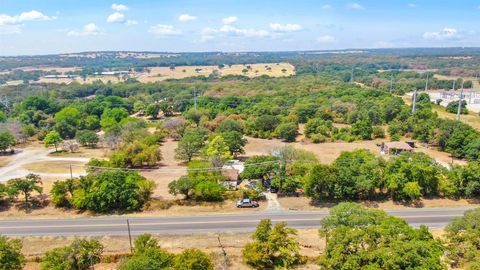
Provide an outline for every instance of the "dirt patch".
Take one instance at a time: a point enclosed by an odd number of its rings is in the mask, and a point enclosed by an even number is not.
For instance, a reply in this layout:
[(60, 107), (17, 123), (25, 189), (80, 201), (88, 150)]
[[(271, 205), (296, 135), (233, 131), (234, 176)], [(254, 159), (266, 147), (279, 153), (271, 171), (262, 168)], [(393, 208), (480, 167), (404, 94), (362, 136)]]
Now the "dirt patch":
[[(418, 208), (419, 204), (423, 208), (455, 207), (472, 206), (480, 206), (480, 201), (475, 201), (463, 199), (458, 200), (454, 200), (441, 198), (425, 198), (420, 200), (418, 204), (415, 205), (407, 205), (391, 201), (379, 202), (366, 201), (360, 202), (368, 207), (376, 208), (381, 209), (405, 209)], [(332, 207), (336, 205), (336, 203), (313, 203), (309, 198), (305, 197), (284, 197), (278, 199), (281, 206), (286, 209), (293, 209), (302, 211), (307, 210), (327, 210)]]
[(23, 169), (24, 168), (35, 173), (51, 173), (66, 174), (70, 173), (70, 165), (71, 167), (72, 173), (85, 173), (85, 169), (83, 168), (84, 164), (83, 162), (69, 161), (41, 161), (39, 162), (30, 163), (23, 165)]

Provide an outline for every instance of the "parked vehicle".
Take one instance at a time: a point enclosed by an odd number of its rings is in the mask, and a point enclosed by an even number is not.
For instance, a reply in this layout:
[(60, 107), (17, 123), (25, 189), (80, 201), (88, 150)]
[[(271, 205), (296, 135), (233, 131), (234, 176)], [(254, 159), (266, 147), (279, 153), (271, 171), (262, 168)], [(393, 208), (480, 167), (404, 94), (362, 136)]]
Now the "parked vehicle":
[(254, 208), (259, 207), (259, 203), (250, 199), (245, 199), (237, 201), (236, 206), (237, 204), (237, 208)]

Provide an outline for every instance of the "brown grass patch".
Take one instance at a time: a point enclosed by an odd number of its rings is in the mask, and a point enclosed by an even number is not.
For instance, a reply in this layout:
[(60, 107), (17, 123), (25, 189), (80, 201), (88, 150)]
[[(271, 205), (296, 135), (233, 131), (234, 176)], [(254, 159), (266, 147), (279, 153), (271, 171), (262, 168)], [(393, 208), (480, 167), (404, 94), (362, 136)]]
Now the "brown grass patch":
[(35, 173), (53, 173), (66, 174), (70, 173), (70, 166), (72, 166), (72, 173), (84, 173), (85, 171), (83, 162), (71, 161), (65, 161), (42, 161), (38, 162), (30, 163), (23, 165), (23, 168), (27, 169)]

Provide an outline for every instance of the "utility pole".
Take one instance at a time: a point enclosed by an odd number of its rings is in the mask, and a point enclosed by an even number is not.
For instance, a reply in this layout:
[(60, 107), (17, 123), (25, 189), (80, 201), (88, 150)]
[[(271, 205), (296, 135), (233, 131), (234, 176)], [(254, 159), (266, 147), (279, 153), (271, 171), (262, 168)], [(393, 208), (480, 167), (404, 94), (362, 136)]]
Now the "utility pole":
[(390, 83), (390, 93), (392, 93), (393, 85), (393, 74), (392, 72)]
[(453, 80), (453, 91), (455, 91), (456, 80)]
[(425, 91), (429, 90), (428, 89), (429, 74), (427, 72), (426, 82), (425, 87)]
[(352, 66), (351, 72), (351, 76), (350, 81), (352, 84), (354, 81), (354, 67)]
[(457, 111), (457, 121), (461, 120), (460, 119), (461, 110), (462, 106), (463, 96), (464, 84), (462, 80), (461, 92), (459, 97), (459, 101)]
[(193, 93), (194, 97), (194, 107), (196, 111), (197, 109), (197, 95), (196, 88), (194, 88), (194, 95)]
[(412, 114), (415, 114), (416, 112), (416, 102), (417, 94), (417, 90), (415, 87), (413, 95), (413, 103), (412, 110)]
[(70, 176), (71, 178), (69, 179), (73, 180), (73, 174), (72, 169), (72, 165), (70, 164), (69, 168), (70, 166)]
[(127, 219), (127, 224), (129, 239), (130, 248), (132, 255), (133, 253), (133, 249), (131, 236), (131, 232), (130, 228), (129, 219)]

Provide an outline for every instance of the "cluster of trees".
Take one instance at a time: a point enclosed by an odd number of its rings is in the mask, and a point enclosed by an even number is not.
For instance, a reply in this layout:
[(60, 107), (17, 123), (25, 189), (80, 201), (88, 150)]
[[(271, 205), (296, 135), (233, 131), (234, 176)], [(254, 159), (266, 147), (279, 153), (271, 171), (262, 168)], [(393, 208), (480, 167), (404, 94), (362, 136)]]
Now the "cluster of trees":
[(350, 152), (343, 152), (332, 165), (313, 165), (303, 180), (305, 194), (315, 200), (321, 200), (368, 199), (373, 200), (386, 197), (399, 201), (414, 201), (423, 196), (446, 196), (454, 198), (466, 197), (470, 198), (479, 196), (480, 178), (476, 171), (479, 167), (478, 162), (471, 162), (468, 166), (462, 167), (458, 166), (449, 171), (434, 160), (423, 153), (403, 153), (386, 161), (365, 150), (357, 150)]
[[(148, 234), (139, 235), (135, 240), (134, 251), (132, 255), (123, 257), (118, 269), (123, 270), (158, 270), (167, 269), (190, 270), (214, 270), (214, 265), (212, 260), (209, 255), (197, 249), (185, 249), (180, 254), (175, 255), (164, 250), (159, 247), (157, 240)], [(41, 261), (41, 270), (48, 270), (57, 269), (60, 270), (85, 270), (92, 269), (97, 264), (101, 262), (104, 246), (97, 240), (77, 239), (68, 245), (52, 249), (45, 254)], [(0, 235), (0, 269), (11, 270), (21, 270), (26, 262), (26, 258), (21, 252), (22, 244), (20, 239), (10, 239)]]
[(220, 182), (226, 178), (221, 174), (219, 170), (209, 170), (209, 163), (202, 161), (191, 161), (188, 166), (188, 174), (179, 178), (169, 183), (169, 193), (173, 195), (183, 195), (186, 200), (193, 199), (201, 201), (221, 201), (225, 199), (226, 193), (225, 195), (226, 188)]
[(135, 171), (126, 171), (114, 169), (103, 171), (91, 171), (88, 175), (62, 181), (57, 181), (53, 184), (51, 192), (52, 202), (56, 207), (71, 207), (81, 210), (89, 210), (94, 212), (129, 211), (135, 211), (140, 209), (150, 201), (155, 185), (153, 181), (146, 179)]
[[(240, 176), (244, 179), (263, 179), (263, 181), (271, 181), (271, 185), (286, 193), (298, 191), (302, 191), (309, 197), (317, 201), (366, 200), (376, 200), (388, 198), (398, 201), (415, 201), (424, 196), (444, 196), (452, 198), (474, 198), (480, 196), (480, 162), (472, 161), (466, 166), (454, 166), (450, 171), (425, 154), (421, 153), (405, 153), (392, 157), (388, 161), (364, 149), (348, 152), (342, 152), (332, 165), (319, 164), (314, 157), (292, 159), (292, 158), (265, 156), (254, 156), (246, 161), (246, 167)], [(249, 166), (249, 164), (261, 164), (261, 166)]]

